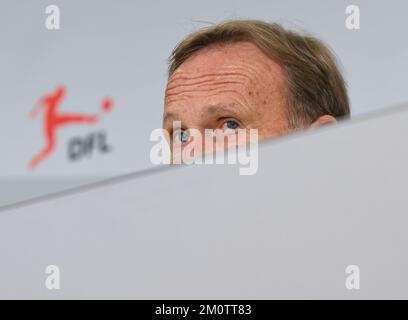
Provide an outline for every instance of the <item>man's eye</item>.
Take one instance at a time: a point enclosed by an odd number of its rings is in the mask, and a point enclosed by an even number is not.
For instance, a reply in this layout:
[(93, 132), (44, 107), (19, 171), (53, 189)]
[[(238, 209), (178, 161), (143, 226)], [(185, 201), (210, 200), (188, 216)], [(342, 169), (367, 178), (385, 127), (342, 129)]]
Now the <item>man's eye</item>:
[(175, 135), (176, 139), (182, 143), (187, 143), (190, 137), (190, 135), (188, 131), (177, 131)]
[(222, 128), (225, 130), (229, 129), (230, 130), (236, 130), (239, 126), (238, 122), (237, 122), (233, 120), (228, 120), (226, 121), (225, 121)]

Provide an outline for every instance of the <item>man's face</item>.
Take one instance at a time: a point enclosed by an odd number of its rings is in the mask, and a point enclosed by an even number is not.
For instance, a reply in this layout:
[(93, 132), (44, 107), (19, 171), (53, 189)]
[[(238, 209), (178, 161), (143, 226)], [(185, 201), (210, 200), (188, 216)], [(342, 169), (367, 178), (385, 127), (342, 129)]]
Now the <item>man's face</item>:
[[(163, 127), (170, 133), (171, 140), (173, 137), (173, 121), (181, 120), (181, 131), (193, 128), (202, 132), (206, 129), (258, 129), (259, 138), (273, 137), (289, 131), (286, 110), (287, 106), (286, 99), (288, 92), (283, 71), (279, 65), (263, 53), (260, 49), (250, 42), (238, 42), (220, 46), (214, 46), (200, 50), (194, 55), (185, 61), (174, 73), (168, 83), (165, 95)], [(183, 141), (183, 132), (175, 134)]]

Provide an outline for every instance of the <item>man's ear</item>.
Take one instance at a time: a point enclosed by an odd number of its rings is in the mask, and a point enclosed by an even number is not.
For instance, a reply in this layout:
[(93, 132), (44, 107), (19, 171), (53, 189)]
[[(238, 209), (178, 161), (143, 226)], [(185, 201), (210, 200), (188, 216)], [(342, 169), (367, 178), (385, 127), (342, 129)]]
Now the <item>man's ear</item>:
[(322, 126), (329, 124), (336, 123), (336, 118), (332, 117), (334, 116), (327, 115), (323, 115), (313, 122), (310, 126), (310, 128), (314, 128)]

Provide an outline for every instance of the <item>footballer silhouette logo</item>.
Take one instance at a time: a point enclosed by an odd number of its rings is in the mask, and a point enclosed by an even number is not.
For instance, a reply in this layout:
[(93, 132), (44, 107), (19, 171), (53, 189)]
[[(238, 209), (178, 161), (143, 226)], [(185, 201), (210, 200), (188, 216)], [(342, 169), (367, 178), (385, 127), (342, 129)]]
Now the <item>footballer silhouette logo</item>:
[[(33, 156), (29, 163), (29, 169), (33, 170), (51, 154), (55, 150), (57, 143), (57, 133), (59, 129), (69, 126), (86, 125), (94, 125), (100, 120), (100, 116), (95, 114), (70, 113), (60, 112), (59, 113), (58, 108), (61, 104), (66, 94), (66, 90), (64, 86), (59, 86), (51, 93), (47, 94), (40, 99), (30, 114), (31, 118), (36, 117), (39, 112), (43, 112), (43, 132), (45, 140), (45, 144), (37, 154)], [(104, 114), (110, 111), (114, 105), (110, 98), (104, 98), (101, 104), (101, 109)]]

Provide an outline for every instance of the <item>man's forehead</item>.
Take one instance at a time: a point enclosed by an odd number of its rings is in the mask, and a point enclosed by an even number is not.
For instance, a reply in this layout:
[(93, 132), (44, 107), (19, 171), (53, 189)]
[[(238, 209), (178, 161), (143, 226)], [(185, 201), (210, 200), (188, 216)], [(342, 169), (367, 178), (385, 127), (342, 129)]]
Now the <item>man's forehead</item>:
[(176, 69), (170, 80), (176, 80), (184, 77), (214, 74), (213, 75), (219, 74), (221, 75), (227, 71), (233, 69), (237, 69), (244, 68), (244, 70), (248, 70), (248, 66), (252, 65), (253, 69), (257, 64), (263, 69), (267, 63), (275, 63), (268, 57), (252, 42), (242, 42), (238, 42), (219, 45), (214, 45), (200, 50), (184, 61), (178, 69)]
[[(183, 114), (197, 113), (197, 117), (204, 112), (207, 117), (216, 111), (231, 115), (239, 108), (240, 115), (248, 113), (247, 118), (252, 117), (250, 112), (251, 106), (259, 106), (270, 104), (271, 99), (275, 103), (283, 93), (285, 84), (282, 68), (275, 62), (267, 56), (255, 45), (249, 42), (238, 42), (219, 47), (211, 47), (201, 50), (187, 60), (174, 72), (167, 85), (164, 104), (165, 116), (169, 113), (168, 118), (174, 113), (178, 119)], [(235, 108), (224, 108), (235, 102)], [(252, 110), (253, 114), (259, 110)]]

